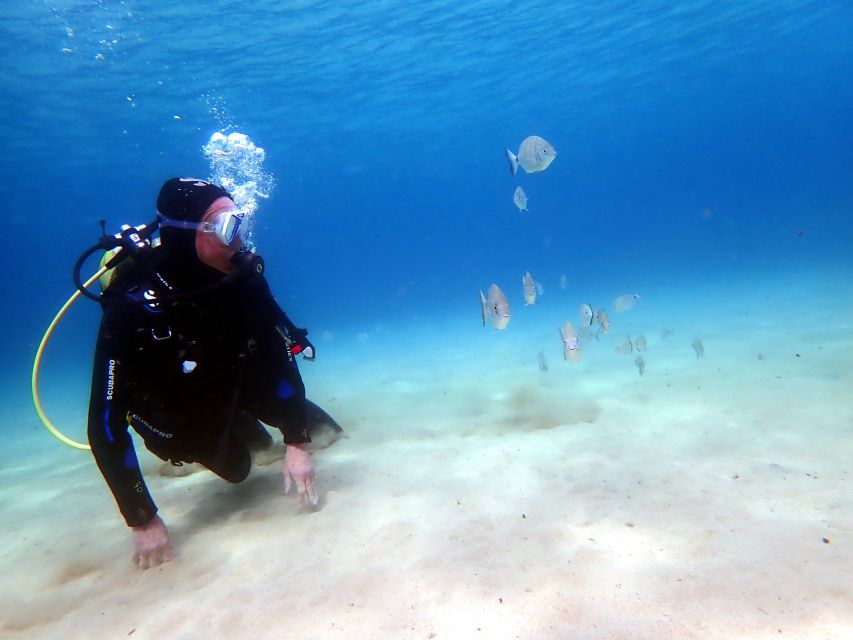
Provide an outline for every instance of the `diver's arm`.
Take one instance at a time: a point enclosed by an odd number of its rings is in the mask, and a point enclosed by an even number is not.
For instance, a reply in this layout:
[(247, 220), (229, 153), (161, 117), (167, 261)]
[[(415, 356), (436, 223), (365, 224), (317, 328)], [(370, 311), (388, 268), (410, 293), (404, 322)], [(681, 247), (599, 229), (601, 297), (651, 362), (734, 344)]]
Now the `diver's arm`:
[(127, 379), (128, 373), (128, 342), (121, 329), (121, 322), (110, 309), (106, 309), (100, 328), (93, 369), (88, 422), (88, 438), (97, 464), (115, 498), (121, 512), (130, 527), (140, 527), (150, 522), (156, 515), (157, 509), (148, 491), (139, 467), (131, 436), (128, 431), (127, 417), (129, 398)]
[(293, 333), (300, 335), (306, 344), (310, 344), (304, 338), (307, 331), (296, 329), (275, 299), (267, 282), (263, 275), (251, 275), (241, 282), (236, 307), (240, 309), (243, 331), (257, 343), (250, 366), (250, 374), (258, 378), (263, 391), (258, 390), (264, 398), (263, 405), (267, 409), (256, 417), (281, 430), (286, 444), (302, 444), (311, 442), (306, 426), (305, 390), (295, 357), (300, 352), (302, 345), (297, 346)]
[(315, 507), (319, 502), (312, 461), (305, 445), (311, 441), (307, 428), (305, 390), (294, 355), (297, 351), (294, 347), (300, 336), (304, 342), (298, 345), (300, 350), (304, 349), (306, 331), (297, 329), (275, 300), (265, 279), (261, 276), (252, 278), (242, 291), (245, 297), (241, 306), (247, 312), (243, 316), (248, 322), (247, 331), (257, 342), (256, 356), (253, 360), (253, 374), (263, 381), (267, 397), (257, 417), (282, 431), (286, 449), (282, 468), (283, 472), (285, 493), (295, 486), (302, 503), (307, 500)]
[(277, 327), (278, 333), (285, 339), (288, 349), (295, 355), (302, 354), (304, 359), (313, 360), (316, 354), (315, 346), (307, 339), (308, 329), (297, 327), (278, 303), (272, 293), (268, 283), (263, 275), (252, 275), (249, 287), (249, 307), (253, 309), (253, 316), (256, 322), (264, 325)]

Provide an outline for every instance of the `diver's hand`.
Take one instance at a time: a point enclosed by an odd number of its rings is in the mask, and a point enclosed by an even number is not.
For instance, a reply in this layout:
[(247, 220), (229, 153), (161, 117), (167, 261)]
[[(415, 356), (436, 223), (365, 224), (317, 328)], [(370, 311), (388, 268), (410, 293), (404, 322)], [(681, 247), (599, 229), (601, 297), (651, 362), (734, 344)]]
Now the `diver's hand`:
[(312, 460), (303, 444), (288, 444), (286, 450), (283, 462), (284, 488), (287, 494), (294, 483), (300, 499), (300, 504), (304, 504), (306, 497), (313, 507), (318, 504), (319, 498), (315, 486), (315, 477)]
[(169, 561), (173, 559), (173, 551), (169, 539), (168, 530), (160, 517), (155, 515), (153, 519), (144, 525), (132, 528), (134, 544), (133, 562), (141, 571)]

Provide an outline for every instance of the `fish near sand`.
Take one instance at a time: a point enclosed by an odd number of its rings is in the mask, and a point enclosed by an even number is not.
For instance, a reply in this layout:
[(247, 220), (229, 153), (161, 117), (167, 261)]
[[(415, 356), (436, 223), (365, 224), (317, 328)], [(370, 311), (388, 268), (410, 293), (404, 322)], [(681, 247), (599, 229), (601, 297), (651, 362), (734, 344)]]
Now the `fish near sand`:
[(508, 149), (505, 152), (510, 165), (512, 176), (516, 174), (519, 165), (528, 173), (532, 173), (544, 171), (553, 161), (557, 155), (556, 150), (544, 139), (538, 136), (529, 136), (522, 141), (517, 155)]
[(515, 191), (513, 197), (513, 202), (520, 212), (529, 211), (527, 207), (528, 198), (522, 188), (518, 186)]
[(629, 334), (622, 342), (616, 345), (615, 349), (619, 354), (627, 355), (633, 352), (633, 345)]
[(580, 362), (581, 358), (581, 349), (577, 334), (573, 326), (570, 321), (566, 321), (564, 325), (560, 327), (559, 331), (563, 345), (563, 354), (565, 360), (574, 363)]
[(537, 355), (539, 371), (544, 372), (548, 371), (548, 367), (545, 356), (544, 351), (539, 351)]
[(480, 290), (480, 296), (483, 326), (485, 326), (487, 318), (490, 318), (495, 328), (499, 330), (505, 329), (509, 322), (510, 318), (510, 306), (505, 296), (499, 287), (494, 283), (488, 288), (488, 298)]
[(640, 298), (639, 294), (624, 294), (619, 296), (614, 300), (613, 307), (616, 312), (623, 312), (631, 309)]
[(585, 303), (580, 305), (579, 310), (579, 319), (581, 327), (589, 327), (593, 324), (594, 314), (591, 305)]
[(523, 279), (523, 294), (525, 302), (525, 306), (529, 305), (533, 305), (536, 303), (537, 289), (535, 281), (529, 272), (525, 272)]
[(645, 337), (642, 335), (635, 340), (634, 345), (638, 352), (645, 352), (647, 347), (647, 342)]
[(645, 368), (645, 362), (642, 356), (639, 354), (635, 360), (635, 364), (637, 367), (640, 375), (643, 376)]
[(605, 309), (600, 307), (596, 315), (596, 319), (598, 323), (599, 327), (596, 337), (600, 334), (606, 335), (609, 331), (611, 325), (609, 317)]
[(691, 345), (694, 350), (696, 354), (697, 359), (704, 357), (704, 346), (702, 340), (698, 338), (695, 338)]

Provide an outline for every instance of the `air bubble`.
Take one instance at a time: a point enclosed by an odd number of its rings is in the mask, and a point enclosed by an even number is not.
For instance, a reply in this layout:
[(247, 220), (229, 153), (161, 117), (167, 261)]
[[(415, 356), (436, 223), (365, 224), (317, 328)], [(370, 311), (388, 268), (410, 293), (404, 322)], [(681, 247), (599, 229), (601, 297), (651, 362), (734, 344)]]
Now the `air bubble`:
[(258, 200), (269, 198), (275, 184), (274, 177), (264, 170), (265, 150), (255, 145), (248, 135), (239, 132), (225, 133), (220, 130), (212, 134), (208, 142), (203, 148), (204, 154), (210, 164), (211, 174), (209, 180), (220, 185), (231, 194), (235, 204), (249, 214), (249, 230), (248, 243), (251, 247), (254, 227), (254, 214), (258, 207)]

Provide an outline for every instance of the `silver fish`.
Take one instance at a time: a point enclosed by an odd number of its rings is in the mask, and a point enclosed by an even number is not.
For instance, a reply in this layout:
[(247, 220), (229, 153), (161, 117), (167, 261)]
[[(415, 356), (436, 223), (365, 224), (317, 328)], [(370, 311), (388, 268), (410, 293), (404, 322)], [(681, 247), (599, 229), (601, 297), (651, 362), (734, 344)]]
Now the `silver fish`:
[(528, 173), (533, 173), (543, 171), (551, 164), (556, 157), (557, 153), (553, 146), (541, 137), (537, 136), (529, 136), (523, 140), (519, 147), (518, 156), (507, 148), (505, 153), (510, 165), (512, 174), (515, 176), (519, 165)]
[(611, 324), (608, 314), (604, 308), (600, 308), (596, 315), (596, 319), (599, 325), (598, 334), (605, 334), (605, 335), (609, 332)]
[(645, 337), (642, 335), (636, 339), (634, 344), (637, 351), (640, 352), (645, 352), (647, 347), (647, 342)]
[(633, 352), (633, 345), (629, 334), (622, 342), (616, 345), (615, 350), (619, 353), (625, 355), (629, 354)]
[(635, 363), (639, 371), (639, 373), (642, 377), (644, 374), (645, 366), (645, 362), (642, 356), (640, 355), (639, 354), (635, 360)]
[(567, 288), (567, 278), (565, 274), (561, 274), (559, 281), (560, 288), (564, 290)]
[(527, 207), (528, 198), (522, 188), (518, 186), (515, 191), (513, 197), (513, 202), (520, 212), (529, 211)]
[(505, 296), (499, 287), (494, 283), (488, 288), (488, 298), (480, 290), (480, 299), (481, 305), (483, 326), (486, 326), (486, 319), (490, 318), (495, 328), (499, 330), (506, 328), (510, 320), (510, 306)]
[(579, 312), (580, 327), (589, 327), (592, 325), (594, 317), (594, 313), (591, 305), (585, 303), (580, 305)]
[(614, 300), (613, 307), (615, 311), (620, 312), (626, 311), (631, 309), (640, 297), (639, 294), (622, 294)]
[(695, 338), (691, 345), (694, 350), (696, 354), (697, 359), (704, 357), (704, 346), (702, 340), (698, 338)]
[(564, 359), (575, 364), (581, 360), (581, 346), (576, 332), (570, 321), (566, 321), (564, 325), (559, 330), (563, 346), (563, 351)]
[(525, 302), (525, 306), (537, 303), (536, 302), (537, 290), (535, 281), (529, 272), (525, 272), (523, 279), (523, 293)]
[(545, 358), (544, 351), (540, 351), (538, 354), (538, 365), (540, 372), (544, 372), (548, 371), (548, 366)]

